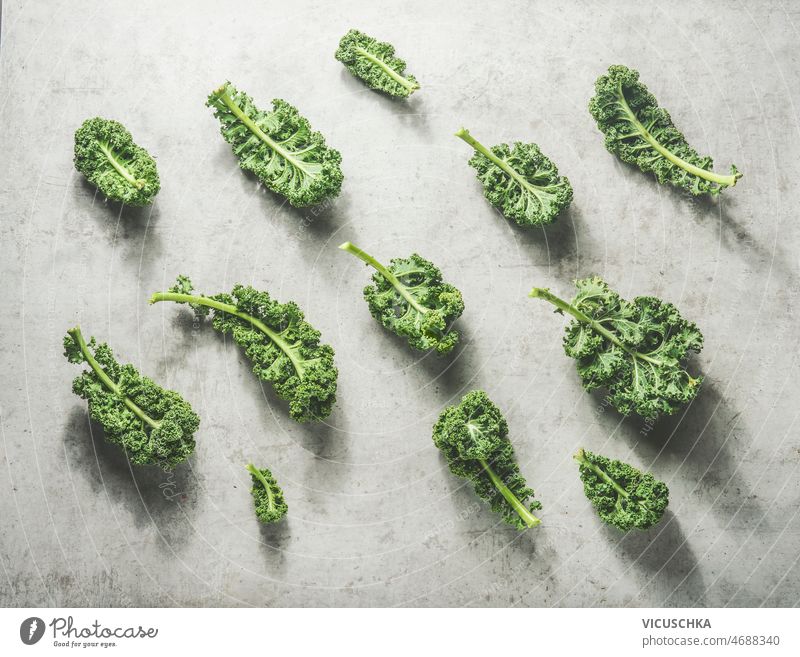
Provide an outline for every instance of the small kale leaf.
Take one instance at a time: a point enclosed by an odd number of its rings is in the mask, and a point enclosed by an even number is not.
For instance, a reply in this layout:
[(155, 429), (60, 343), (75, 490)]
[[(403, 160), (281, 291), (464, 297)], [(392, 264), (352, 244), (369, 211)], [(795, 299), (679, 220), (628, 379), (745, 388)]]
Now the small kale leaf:
[(406, 62), (395, 56), (395, 50), (391, 44), (379, 41), (355, 29), (351, 29), (341, 40), (335, 54), (335, 58), (343, 63), (352, 74), (360, 79), (370, 88), (394, 97), (405, 98), (421, 87), (415, 77), (409, 74), (405, 74)]
[(76, 169), (80, 172), (109, 199), (133, 206), (144, 206), (150, 204), (160, 189), (160, 181), (155, 161), (145, 149), (135, 144), (129, 131), (120, 122), (97, 117), (85, 121), (75, 133), (74, 162)]
[(406, 339), (413, 348), (423, 351), (434, 349), (441, 355), (451, 352), (459, 340), (459, 333), (450, 327), (465, 309), (460, 291), (453, 286), (443, 281), (441, 272), (434, 264), (415, 253), (407, 258), (392, 259), (387, 268), (369, 254), (349, 242), (344, 242), (339, 248), (350, 253), (377, 270), (372, 279), (374, 283), (364, 288), (364, 296), (373, 317), (389, 330)]
[(272, 112), (261, 111), (254, 104), (250, 96), (236, 89), (229, 81), (210, 94), (206, 104), (213, 109), (221, 125), (221, 133), (239, 159), (241, 169), (252, 172), (269, 189), (285, 197), (293, 207), (303, 207), (315, 205), (340, 194), (343, 176), (340, 166), (341, 156), (338, 151), (327, 146), (323, 135), (312, 130), (308, 120), (301, 116), (295, 107), (280, 99), (274, 99)]
[(661, 184), (671, 184), (695, 196), (707, 194), (715, 196), (725, 189), (734, 186), (742, 175), (733, 164), (728, 175), (714, 173), (712, 157), (701, 156), (687, 142), (683, 134), (675, 127), (668, 112), (659, 106), (655, 97), (639, 79), (639, 72), (621, 65), (614, 65), (595, 82), (595, 96), (590, 100), (589, 109), (605, 139), (606, 148), (625, 162), (638, 166), (642, 171), (652, 173)]
[(557, 167), (541, 150), (536, 143), (515, 142), (511, 148), (506, 144), (499, 144), (489, 149), (473, 138), (467, 130), (462, 128), (455, 134), (475, 149), (475, 153), (468, 163), (478, 171), (477, 177), (483, 183), (485, 198), (507, 218), (522, 226), (541, 226), (553, 223), (560, 212), (570, 205), (573, 197), (573, 189), (567, 177), (559, 175)]
[(703, 377), (692, 377), (685, 368), (683, 362), (690, 352), (700, 352), (704, 338), (695, 324), (684, 319), (675, 306), (655, 297), (641, 296), (630, 302), (623, 299), (598, 276), (575, 281), (577, 293), (570, 303), (558, 298), (546, 288), (535, 288), (529, 296), (544, 299), (573, 317), (564, 337), (565, 354), (575, 359), (578, 372), (587, 391), (602, 387), (607, 389), (609, 402), (624, 416), (634, 412), (645, 418), (654, 419), (662, 414), (671, 415), (697, 395)]

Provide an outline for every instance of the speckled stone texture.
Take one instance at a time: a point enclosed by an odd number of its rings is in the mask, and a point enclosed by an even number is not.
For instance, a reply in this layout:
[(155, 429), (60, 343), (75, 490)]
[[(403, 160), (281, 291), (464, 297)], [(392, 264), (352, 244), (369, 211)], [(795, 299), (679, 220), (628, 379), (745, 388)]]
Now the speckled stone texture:
[[(798, 447), (798, 205), (800, 76), (797, 49), (800, 8), (792, 3), (632, 2), (342, 2), (230, 3), (143, 0), (135, 6), (103, 2), (3, 2), (0, 86), (0, 276), (4, 289), (0, 447), (0, 602), (8, 606), (394, 606), (702, 606), (797, 605), (800, 600), (800, 451)], [(565, 320), (526, 294), (535, 284), (569, 296), (572, 280), (597, 272), (627, 297), (650, 293), (674, 302), (705, 333), (706, 347), (690, 366), (707, 377), (699, 397), (685, 412), (649, 427), (637, 419), (622, 420), (597, 394), (586, 394), (560, 344)], [(190, 274), (199, 290), (212, 294), (246, 282), (298, 303), (337, 351), (339, 402), (327, 424), (295, 425), (269, 388), (260, 386), (239, 349), (176, 305), (147, 305), (150, 293), (167, 288), (178, 273)], [(79, 369), (62, 358), (62, 336), (76, 322), (163, 384), (182, 392), (203, 418), (195, 457), (173, 474), (132, 467), (88, 420), (85, 405), (69, 388)], [(345, 182), (340, 198), (318, 211), (291, 209), (240, 170), (204, 98), (227, 78), (266, 107), (274, 96), (294, 103), (343, 155)], [(721, 172), (734, 162), (745, 176), (717, 201), (691, 200), (610, 156), (587, 110), (595, 78), (616, 62), (633, 66), (698, 151), (712, 154)], [(520, 534), (503, 524), (451, 473), (431, 442), (431, 427), (442, 408), (480, 386), (506, 414), (522, 470), (544, 504), (541, 527)], [(465, 296), (461, 346), (448, 358), (415, 354), (371, 319), (360, 293), (371, 272), (335, 246), (347, 239), (385, 260), (415, 251), (435, 261)], [(452, 134), (463, 125), (485, 143), (535, 140), (573, 182), (576, 200), (554, 227), (528, 231), (508, 224), (486, 202), (468, 161), (471, 151)], [(157, 159), (163, 186), (152, 209), (124, 209), (99, 197), (72, 167), (72, 135), (85, 117), (117, 118)], [(585, 499), (571, 455), (580, 445), (650, 470), (671, 486), (671, 504), (663, 522), (648, 532), (623, 535), (602, 525)], [(339, 39), (351, 26), (393, 43), (423, 88), (405, 103), (370, 92), (332, 56)], [(278, 526), (261, 528), (253, 515), (246, 462), (269, 467), (284, 487), (290, 515)]]

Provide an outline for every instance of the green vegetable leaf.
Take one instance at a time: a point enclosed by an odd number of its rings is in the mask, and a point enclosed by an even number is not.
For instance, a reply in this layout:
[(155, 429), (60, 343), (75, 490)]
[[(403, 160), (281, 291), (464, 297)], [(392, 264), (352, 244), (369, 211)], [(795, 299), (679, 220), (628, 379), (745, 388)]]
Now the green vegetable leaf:
[(452, 323), (463, 313), (464, 305), (461, 294), (455, 287), (443, 281), (440, 270), (432, 263), (415, 253), (404, 259), (392, 259), (388, 268), (348, 241), (338, 247), (354, 255), (377, 270), (372, 279), (374, 283), (364, 288), (364, 295), (371, 313), (385, 328), (406, 339), (413, 348), (425, 351), (433, 348), (441, 355), (451, 351), (458, 342), (459, 333), (451, 328)]
[(579, 464), (580, 475), (584, 485), (584, 493), (591, 502), (604, 522), (623, 531), (627, 531), (633, 528), (643, 530), (648, 529), (659, 522), (668, 504), (669, 489), (665, 483), (657, 480), (650, 473), (643, 473), (626, 463), (599, 455), (580, 449), (574, 457)]
[(251, 475), (252, 483), (251, 493), (254, 499), (255, 513), (260, 522), (267, 524), (279, 521), (285, 516), (288, 510), (288, 506), (285, 501), (283, 493), (269, 469), (258, 469), (253, 464), (249, 464), (245, 467)]
[(499, 144), (489, 149), (473, 138), (466, 129), (462, 128), (455, 134), (476, 151), (468, 163), (479, 172), (477, 176), (483, 185), (485, 196), (490, 203), (501, 211), (506, 218), (511, 219), (521, 226), (542, 226), (554, 222), (558, 214), (572, 202), (573, 190), (568, 178), (559, 175), (556, 165), (533, 143), (514, 142), (513, 148), (505, 144)]
[(716, 196), (725, 188), (734, 186), (742, 175), (734, 165), (728, 175), (717, 174), (712, 171), (713, 161), (711, 157), (699, 155), (686, 141), (682, 133), (675, 127), (668, 112), (658, 106), (657, 100), (639, 80), (639, 72), (620, 65), (615, 65), (608, 68), (608, 74), (600, 76), (595, 83), (595, 96), (590, 100), (589, 109), (605, 139), (606, 148), (625, 162), (636, 165), (643, 171), (653, 173), (659, 183), (674, 185), (695, 196), (707, 194)]
[(624, 415), (634, 412), (645, 418), (655, 419), (661, 414), (672, 414), (697, 395), (702, 379), (691, 377), (682, 364), (690, 351), (700, 352), (704, 339), (696, 325), (685, 320), (674, 306), (654, 297), (636, 297), (632, 303), (622, 299), (599, 276), (575, 281), (578, 292), (570, 304), (543, 288), (534, 288), (529, 296), (549, 301), (560, 311), (569, 313), (574, 319), (567, 328), (564, 343), (565, 353), (577, 361), (577, 369), (587, 392), (600, 387), (607, 388), (609, 402)]
[(310, 124), (291, 104), (279, 99), (272, 100), (272, 112), (263, 112), (254, 105), (251, 97), (235, 88), (229, 81), (209, 95), (206, 105), (212, 108), (221, 124), (221, 133), (239, 159), (241, 168), (254, 173), (267, 188), (285, 197), (293, 207), (303, 207), (318, 204), (330, 197), (337, 197), (342, 186), (341, 155), (337, 150), (327, 147), (323, 135), (312, 130)]
[(515, 460), (513, 448), (508, 438), (508, 426), (501, 412), (484, 391), (474, 390), (465, 395), (460, 404), (445, 408), (433, 429), (433, 441), (437, 448), (442, 451), (453, 474), (471, 481), (478, 496), (489, 503), (493, 511), (500, 513), (505, 521), (520, 530), (536, 526), (542, 522), (531, 513), (541, 508), (541, 503), (533, 499), (534, 490), (528, 487)]
[(369, 88), (385, 93), (391, 96), (405, 98), (421, 87), (413, 75), (404, 74), (406, 65), (405, 61), (395, 56), (394, 48), (391, 44), (379, 41), (355, 29), (351, 29), (341, 40), (335, 54), (336, 59), (342, 62), (351, 73), (365, 82)]
[(155, 161), (146, 150), (135, 144), (129, 131), (119, 122), (96, 117), (84, 122), (75, 134), (74, 162), (76, 169), (80, 172), (108, 198), (133, 206), (142, 206), (150, 204), (160, 189), (160, 182)]
[(73, 381), (72, 392), (88, 401), (89, 416), (103, 426), (106, 439), (124, 449), (130, 461), (137, 465), (159, 465), (165, 470), (170, 470), (190, 456), (195, 448), (194, 434), (198, 429), (200, 420), (191, 407), (178, 393), (160, 387), (150, 379), (143, 376), (130, 364), (119, 365), (107, 343), (97, 344), (93, 338), (87, 343), (78, 327), (68, 330), (64, 340), (65, 356), (72, 363), (86, 363), (90, 367)]
[(235, 342), (244, 348), (246, 356), (252, 361), (254, 374), (260, 379), (271, 382), (277, 395), (288, 402), (290, 415), (296, 421), (322, 420), (330, 415), (335, 400), (338, 372), (334, 364), (334, 350), (328, 345), (320, 343), (320, 333), (304, 320), (304, 314), (294, 302), (281, 304), (271, 298), (269, 294), (237, 283), (230, 294), (220, 294), (210, 297), (194, 294), (191, 282), (186, 276), (179, 276), (176, 284), (167, 292), (155, 293), (149, 303), (167, 301), (189, 304), (200, 318), (212, 313), (212, 327), (224, 334), (231, 334)]

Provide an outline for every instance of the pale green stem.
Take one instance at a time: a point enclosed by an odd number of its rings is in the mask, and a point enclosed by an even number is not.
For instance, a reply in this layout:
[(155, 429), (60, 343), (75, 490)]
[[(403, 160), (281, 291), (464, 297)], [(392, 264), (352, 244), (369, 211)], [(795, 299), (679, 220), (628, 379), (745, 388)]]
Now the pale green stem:
[(102, 382), (110, 391), (120, 398), (128, 409), (144, 422), (150, 425), (154, 429), (160, 426), (160, 421), (155, 420), (150, 417), (137, 405), (120, 391), (119, 387), (108, 375), (89, 349), (83, 337), (79, 327), (76, 327), (67, 331), (79, 347), (86, 361)]
[(266, 491), (268, 496), (269, 504), (270, 508), (274, 508), (274, 495), (270, 485), (259, 469), (257, 468), (251, 463), (246, 466), (246, 469), (254, 476), (259, 480)]
[(630, 108), (625, 97), (620, 82), (618, 90), (618, 94), (621, 99), (622, 106), (630, 121), (636, 128), (644, 139), (659, 153), (669, 161), (690, 173), (704, 179), (718, 184), (724, 186), (734, 186), (740, 177), (742, 177), (742, 173), (738, 172), (734, 174), (722, 175), (703, 169), (689, 163), (677, 156), (662, 145), (652, 136), (648, 130), (638, 119)]
[(421, 306), (399, 281), (392, 272), (370, 255), (350, 242), (345, 242), (339, 246), (339, 248), (352, 254), (377, 270), (397, 291), (407, 302), (421, 314), (429, 312), (428, 308)]
[(297, 358), (290, 345), (283, 339), (281, 335), (272, 330), (259, 319), (238, 310), (236, 306), (217, 301), (208, 297), (170, 292), (160, 292), (152, 295), (150, 299), (151, 304), (163, 301), (203, 305), (235, 316), (249, 323), (262, 332), (282, 350), (289, 359), (298, 375), (302, 380), (304, 373), (305, 367)]
[(493, 484), (518, 514), (523, 521), (529, 528), (540, 524), (541, 520), (532, 514), (529, 509), (525, 507), (494, 471), (488, 463), (483, 459), (477, 459), (491, 480)]
[(305, 167), (305, 162), (295, 157), (295, 154), (288, 151), (268, 135), (245, 113), (241, 109), (234, 101), (228, 92), (227, 86), (222, 86), (215, 92), (217, 96), (234, 115), (239, 120), (259, 139), (270, 148), (279, 154), (288, 161), (296, 168), (302, 170), (310, 177), (315, 177), (315, 172)]
[(396, 72), (383, 61), (370, 53), (366, 50), (358, 46), (357, 45), (354, 49), (358, 54), (364, 57), (387, 73), (390, 77), (406, 89), (411, 93), (420, 88), (420, 85), (409, 80)]
[(147, 182), (143, 179), (138, 179), (134, 177), (122, 163), (118, 160), (116, 155), (111, 148), (102, 142), (99, 142), (99, 147), (109, 162), (113, 167), (125, 180), (138, 189), (142, 189)]

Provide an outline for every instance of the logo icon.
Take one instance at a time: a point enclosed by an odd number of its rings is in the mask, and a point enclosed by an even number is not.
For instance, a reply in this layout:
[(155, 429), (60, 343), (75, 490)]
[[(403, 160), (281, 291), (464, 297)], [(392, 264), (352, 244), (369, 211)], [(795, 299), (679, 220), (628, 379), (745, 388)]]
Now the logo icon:
[(27, 645), (32, 645), (37, 643), (42, 637), (45, 631), (45, 623), (41, 618), (35, 617), (30, 617), (22, 622), (20, 626), (20, 637), (23, 643)]

